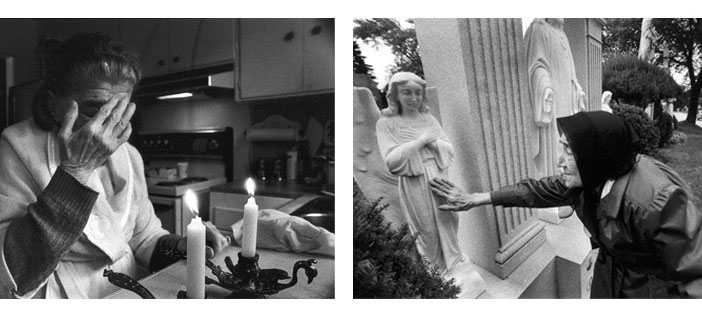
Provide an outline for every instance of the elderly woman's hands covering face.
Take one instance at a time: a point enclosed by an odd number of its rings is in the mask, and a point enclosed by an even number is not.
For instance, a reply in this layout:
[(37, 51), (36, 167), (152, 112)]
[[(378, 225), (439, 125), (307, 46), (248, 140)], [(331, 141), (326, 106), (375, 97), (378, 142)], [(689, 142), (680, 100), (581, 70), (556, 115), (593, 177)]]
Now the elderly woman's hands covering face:
[(60, 124), (58, 135), (62, 158), (62, 166), (66, 172), (70, 174), (80, 182), (86, 184), (93, 171), (104, 163), (113, 152), (129, 139), (132, 131), (130, 120), (135, 111), (135, 104), (129, 102), (129, 95), (118, 94), (111, 97), (107, 101), (92, 118), (74, 132), (74, 126), (79, 115), (78, 103), (73, 99)]

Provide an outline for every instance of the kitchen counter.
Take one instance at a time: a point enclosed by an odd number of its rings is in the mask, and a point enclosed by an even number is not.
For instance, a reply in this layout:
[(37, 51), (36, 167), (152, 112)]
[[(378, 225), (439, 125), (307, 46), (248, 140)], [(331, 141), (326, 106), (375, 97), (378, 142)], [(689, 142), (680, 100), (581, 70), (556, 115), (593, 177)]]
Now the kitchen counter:
[[(306, 194), (317, 195), (321, 195), (321, 187), (298, 184), (296, 180), (285, 180), (281, 181), (269, 180), (256, 180), (256, 184), (255, 195), (291, 198), (294, 199)], [(245, 188), (245, 180), (236, 180), (232, 182), (214, 186), (209, 190), (212, 192), (234, 193), (241, 194), (248, 194)]]
[[(260, 269), (276, 268), (284, 270), (294, 277), (295, 273), (290, 273), (295, 262), (312, 258), (318, 260), (315, 266), (318, 270), (318, 276), (309, 285), (303, 269), (299, 269), (298, 276), (299, 282), (295, 285), (267, 298), (280, 299), (301, 298), (305, 299), (324, 298), (334, 298), (334, 279), (335, 261), (333, 256), (302, 253), (283, 252), (263, 249), (258, 249)], [(143, 285), (158, 299), (175, 299), (179, 290), (184, 290), (186, 285), (186, 261), (180, 261), (139, 281)], [(211, 261), (229, 272), (224, 262), (225, 256), (230, 256), (236, 265), (237, 259), (237, 254), (240, 250), (239, 246), (229, 245)], [(218, 299), (228, 295), (230, 291), (215, 285), (206, 285), (206, 297)], [(140, 299), (138, 295), (130, 291), (122, 289), (106, 297), (113, 299)], [(210, 269), (206, 269), (207, 276), (216, 280)]]

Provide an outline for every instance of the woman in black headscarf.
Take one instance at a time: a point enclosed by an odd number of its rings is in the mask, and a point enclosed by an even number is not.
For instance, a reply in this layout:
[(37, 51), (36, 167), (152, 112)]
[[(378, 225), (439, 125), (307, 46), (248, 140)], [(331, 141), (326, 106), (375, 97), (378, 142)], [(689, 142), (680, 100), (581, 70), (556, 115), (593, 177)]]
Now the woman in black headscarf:
[(560, 141), (562, 148), (558, 163), (561, 174), (536, 180), (527, 179), (492, 192), (468, 194), (446, 179), (434, 179), (431, 183), (432, 191), (448, 200), (440, 209), (450, 211), (466, 211), (473, 207), (488, 204), (510, 207), (540, 207), (572, 206), (590, 234), (593, 248), (601, 248), (595, 266), (591, 298), (670, 298), (687, 297), (702, 298), (702, 216), (695, 206), (691, 189), (676, 172), (666, 165), (652, 158), (634, 153), (634, 145), (639, 139), (632, 127), (620, 116), (599, 112), (581, 112), (571, 116), (557, 119), (562, 134)]

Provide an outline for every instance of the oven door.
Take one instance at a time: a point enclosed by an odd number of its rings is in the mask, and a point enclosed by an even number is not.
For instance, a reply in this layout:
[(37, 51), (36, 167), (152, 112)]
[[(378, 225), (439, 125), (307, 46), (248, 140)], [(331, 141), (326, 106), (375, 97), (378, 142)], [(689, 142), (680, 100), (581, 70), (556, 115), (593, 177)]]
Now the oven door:
[(149, 198), (153, 205), (155, 214), (161, 221), (163, 228), (174, 234), (183, 235), (182, 228), (182, 199), (178, 198), (150, 195)]

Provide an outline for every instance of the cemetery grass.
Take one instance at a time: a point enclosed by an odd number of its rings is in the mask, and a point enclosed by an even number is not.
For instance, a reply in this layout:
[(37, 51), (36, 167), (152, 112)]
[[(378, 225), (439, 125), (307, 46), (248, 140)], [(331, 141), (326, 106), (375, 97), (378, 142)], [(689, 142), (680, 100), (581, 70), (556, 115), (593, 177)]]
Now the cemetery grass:
[(681, 121), (678, 125), (678, 130), (688, 135), (686, 143), (675, 145), (667, 145), (660, 149), (660, 153), (666, 160), (668, 165), (681, 175), (682, 178), (687, 181), (696, 197), (698, 207), (702, 207), (702, 128), (687, 122)]

